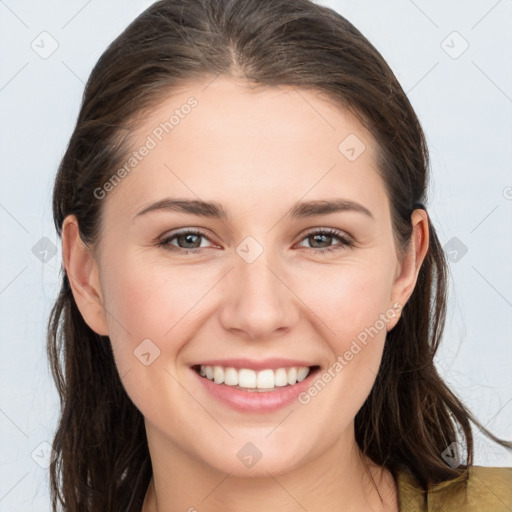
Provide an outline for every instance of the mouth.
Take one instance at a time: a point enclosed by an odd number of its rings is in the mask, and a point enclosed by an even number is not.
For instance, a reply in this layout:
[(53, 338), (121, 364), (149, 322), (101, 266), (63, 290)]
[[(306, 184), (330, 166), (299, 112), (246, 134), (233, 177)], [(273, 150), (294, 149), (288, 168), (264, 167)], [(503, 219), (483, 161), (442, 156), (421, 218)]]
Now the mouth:
[(210, 397), (231, 408), (246, 413), (260, 413), (271, 412), (294, 403), (298, 398), (311, 384), (315, 375), (321, 370), (319, 365), (307, 365), (300, 361), (293, 362), (286, 360), (269, 360), (265, 362), (257, 363), (241, 360), (215, 361), (196, 364), (191, 367), (202, 388)]
[(229, 366), (199, 364), (191, 367), (199, 376), (212, 382), (218, 385), (223, 385), (237, 390), (249, 392), (270, 392), (285, 388), (291, 387), (303, 381), (311, 374), (319, 369), (318, 365), (308, 366), (294, 366), (275, 368), (265, 368), (258, 370), (248, 368)]

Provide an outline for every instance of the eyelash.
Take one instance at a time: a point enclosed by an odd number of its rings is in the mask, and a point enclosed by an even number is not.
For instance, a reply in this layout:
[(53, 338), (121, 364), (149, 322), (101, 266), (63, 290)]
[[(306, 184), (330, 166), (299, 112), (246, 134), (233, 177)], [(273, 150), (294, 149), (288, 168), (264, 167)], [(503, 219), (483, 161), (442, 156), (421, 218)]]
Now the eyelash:
[[(328, 228), (313, 230), (305, 234), (301, 241), (307, 238), (317, 235), (326, 235), (336, 237), (342, 243), (337, 247), (329, 247), (320, 249), (310, 248), (317, 253), (324, 254), (331, 253), (344, 248), (351, 248), (354, 246), (354, 242), (335, 229)], [(184, 249), (171, 245), (170, 242), (179, 236), (188, 235), (190, 234), (200, 236), (208, 240), (210, 240), (207, 234), (199, 230), (188, 230), (176, 233), (175, 233), (160, 240), (157, 245), (162, 247), (166, 250), (184, 252), (184, 254), (195, 253), (199, 252), (202, 248)]]

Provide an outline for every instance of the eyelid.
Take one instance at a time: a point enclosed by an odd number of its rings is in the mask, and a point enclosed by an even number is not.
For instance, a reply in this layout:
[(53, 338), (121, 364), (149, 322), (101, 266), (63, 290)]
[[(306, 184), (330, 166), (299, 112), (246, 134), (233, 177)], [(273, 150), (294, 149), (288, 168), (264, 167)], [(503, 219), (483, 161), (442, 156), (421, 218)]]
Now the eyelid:
[(347, 233), (343, 231), (339, 230), (335, 228), (317, 227), (319, 228), (313, 228), (309, 230), (302, 234), (300, 238), (298, 243), (302, 242), (305, 239), (310, 236), (313, 236), (317, 234), (326, 234), (334, 237), (339, 239), (341, 243), (341, 246), (336, 246), (336, 245), (318, 249), (312, 248), (305, 248), (310, 249), (314, 252), (322, 254), (323, 253), (354, 247), (355, 241), (353, 237)]
[[(301, 247), (312, 250), (313, 252), (320, 253), (335, 251), (339, 249), (348, 248), (352, 247), (355, 243), (353, 237), (347, 233), (334, 228), (320, 227), (312, 228), (301, 234), (300, 239), (293, 245), (297, 245), (308, 237), (317, 234), (326, 234), (339, 239), (341, 243), (341, 247), (336, 246), (330, 246), (326, 248), (310, 248), (302, 246)], [(158, 238), (157, 244), (169, 250), (174, 250), (178, 252), (198, 252), (207, 247), (187, 248), (181, 248), (170, 244), (170, 240), (174, 239), (180, 235), (189, 234), (199, 235), (207, 240), (213, 245), (217, 245), (209, 234), (201, 228), (189, 227), (174, 231), (168, 232)]]
[(301, 238), (303, 238), (319, 233), (326, 233), (351, 242), (355, 242), (354, 241), (353, 237), (344, 231), (335, 228), (321, 227), (316, 228), (312, 228), (304, 233)]
[(186, 227), (188, 228), (183, 228), (176, 231), (167, 232), (157, 238), (157, 245), (160, 245), (164, 247), (171, 247), (179, 251), (190, 251), (195, 252), (205, 248), (203, 247), (193, 248), (187, 249), (174, 246), (169, 243), (171, 239), (173, 239), (181, 235), (188, 234), (193, 234), (201, 236), (209, 241), (213, 245), (218, 245), (212, 239), (209, 233), (200, 228), (190, 227)]

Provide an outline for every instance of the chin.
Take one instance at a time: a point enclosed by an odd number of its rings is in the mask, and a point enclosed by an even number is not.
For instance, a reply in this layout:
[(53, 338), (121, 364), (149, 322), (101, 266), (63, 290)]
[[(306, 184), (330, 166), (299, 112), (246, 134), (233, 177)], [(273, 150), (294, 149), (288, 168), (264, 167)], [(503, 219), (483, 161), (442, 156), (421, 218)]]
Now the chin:
[(303, 465), (305, 458), (314, 458), (315, 452), (319, 447), (313, 444), (313, 437), (305, 432), (292, 432), (281, 427), (276, 426), (261, 428), (259, 432), (252, 428), (244, 433), (240, 432), (228, 440), (223, 436), (213, 447), (211, 443), (212, 439), (205, 440), (204, 448), (198, 455), (201, 459), (215, 470), (235, 477), (246, 478), (268, 477), (269, 473), (274, 476), (292, 471)]

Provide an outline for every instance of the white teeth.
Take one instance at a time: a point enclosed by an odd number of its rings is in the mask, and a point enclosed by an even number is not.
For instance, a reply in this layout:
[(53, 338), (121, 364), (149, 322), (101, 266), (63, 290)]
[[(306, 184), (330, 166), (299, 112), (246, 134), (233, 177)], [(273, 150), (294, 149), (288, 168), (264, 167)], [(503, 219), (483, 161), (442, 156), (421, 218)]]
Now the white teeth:
[(274, 386), (274, 371), (270, 369), (267, 370), (259, 371), (257, 375), (257, 388), (261, 389), (264, 388), (273, 388)]
[(239, 386), (246, 388), (256, 388), (256, 371), (249, 369), (240, 369), (239, 372)]
[(297, 370), (297, 381), (300, 382), (304, 380), (307, 376), (309, 373), (309, 368), (307, 367), (302, 367)]
[(280, 368), (275, 371), (274, 380), (274, 382), (275, 386), (280, 387), (288, 385), (287, 375), (287, 371), (283, 368)]
[(269, 369), (261, 370), (257, 372), (251, 369), (237, 369), (232, 367), (210, 366), (201, 365), (199, 371), (200, 375), (219, 384), (224, 384), (228, 386), (238, 386), (242, 388), (255, 389), (272, 389), (276, 387), (283, 387), (289, 385), (293, 385), (304, 380), (308, 375), (310, 371), (310, 367), (298, 367), (280, 368), (275, 370)]
[(237, 386), (238, 384), (239, 377), (238, 372), (235, 368), (230, 367), (225, 369), (225, 379), (224, 383), (227, 385), (233, 386)]
[(296, 383), (297, 381), (296, 376), (297, 378), (297, 369), (294, 367), (293, 367), (289, 369), (287, 373), (287, 381), (289, 385), (292, 385)]
[(224, 370), (222, 367), (218, 366), (214, 366), (213, 371), (214, 382), (217, 384), (222, 384), (224, 381)]

